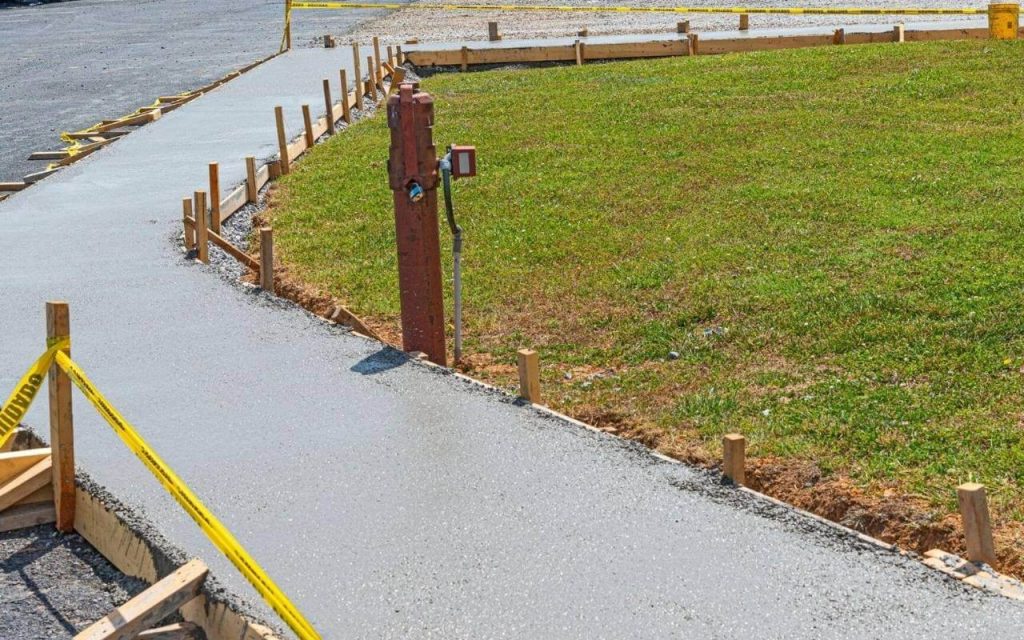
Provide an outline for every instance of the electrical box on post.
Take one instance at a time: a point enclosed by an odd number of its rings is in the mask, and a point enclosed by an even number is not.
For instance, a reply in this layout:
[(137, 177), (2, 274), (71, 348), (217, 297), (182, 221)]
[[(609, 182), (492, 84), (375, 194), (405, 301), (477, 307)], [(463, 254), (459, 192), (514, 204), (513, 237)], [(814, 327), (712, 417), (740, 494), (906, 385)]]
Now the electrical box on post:
[(476, 150), (474, 146), (458, 145), (451, 146), (451, 154), (452, 176), (456, 178), (463, 177), (471, 177), (476, 176), (477, 171), (476, 166)]

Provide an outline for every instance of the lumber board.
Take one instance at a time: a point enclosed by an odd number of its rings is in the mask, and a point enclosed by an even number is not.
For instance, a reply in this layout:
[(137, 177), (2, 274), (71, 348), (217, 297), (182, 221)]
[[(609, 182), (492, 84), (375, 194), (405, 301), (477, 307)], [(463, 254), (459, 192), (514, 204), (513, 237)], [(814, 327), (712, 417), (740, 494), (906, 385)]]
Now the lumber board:
[(137, 637), (138, 640), (200, 640), (200, 628), (195, 624), (187, 622), (168, 625), (142, 632)]
[(0, 533), (45, 524), (55, 523), (56, 519), (56, 513), (53, 503), (47, 504), (37, 504), (21, 506), (17, 506), (0, 513)]
[(209, 240), (233, 257), (255, 271), (259, 271), (259, 264), (256, 260), (249, 256), (219, 235), (211, 230), (207, 234)]
[(41, 151), (33, 152), (28, 158), (28, 160), (58, 160), (63, 159), (69, 156), (70, 152), (66, 150), (60, 150), (56, 151)]
[(50, 168), (37, 172), (26, 175), (23, 179), (25, 183), (31, 184), (37, 182), (59, 170), (60, 167), (53, 167), (55, 168)]
[(25, 189), (29, 184), (25, 182), (0, 182), (0, 192), (12, 192), (19, 191)]
[(52, 485), (52, 456), (47, 456), (33, 465), (28, 469), (6, 482), (0, 486), (0, 511), (6, 510), (48, 485)]
[(51, 482), (33, 492), (26, 497), (18, 501), (17, 506), (31, 505), (36, 504), (53, 504), (54, 496), (53, 486)]
[(208, 571), (206, 565), (198, 560), (192, 560), (187, 563), (136, 596), (75, 636), (75, 640), (130, 640), (173, 613), (180, 607), (197, 596)]
[(236, 212), (248, 203), (247, 185), (244, 181), (234, 189), (221, 201), (220, 206), (221, 217), (223, 222), (230, 218)]
[(51, 448), (36, 448), (10, 452), (0, 453), (0, 485), (4, 484), (14, 478), (20, 475), (42, 460), (51, 457)]

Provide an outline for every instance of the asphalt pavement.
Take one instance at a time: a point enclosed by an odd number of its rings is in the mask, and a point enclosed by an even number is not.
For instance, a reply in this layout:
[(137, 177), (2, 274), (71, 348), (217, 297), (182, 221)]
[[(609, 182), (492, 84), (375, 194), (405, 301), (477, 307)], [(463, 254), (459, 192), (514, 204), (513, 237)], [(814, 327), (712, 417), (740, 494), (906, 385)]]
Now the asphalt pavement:
[[(76, 0), (65, 2), (21, 6), (0, 2), (0, 132), (0, 181), (20, 180), (26, 174), (44, 169), (47, 163), (26, 160), (31, 152), (60, 149), (60, 131), (81, 129), (102, 120), (127, 114), (163, 95), (172, 95), (202, 86), (278, 50), (283, 26), (283, 0)], [(306, 46), (324, 33), (343, 34), (361, 22), (387, 13), (379, 10), (306, 11), (293, 23), (293, 45)]]
[[(971, 589), (909, 559), (826, 524), (721, 484), (715, 475), (658, 458), (642, 447), (562, 421), (424, 365), (185, 259), (181, 250), (180, 198), (205, 184), (207, 162), (219, 161), (224, 188), (244, 178), (244, 156), (271, 157), (275, 148), (273, 106), (283, 104), (292, 135), (297, 133), (301, 103), (319, 104), (320, 79), (351, 63), (347, 48), (301, 50), (279, 57), (0, 204), (0, 388), (9, 388), (44, 347), (44, 301), (66, 298), (72, 310), (73, 356), (120, 410), (235, 534), (326, 638), (371, 637), (517, 638), (827, 638), (1018, 637), (1024, 618), (1021, 604)], [(253, 591), (76, 392), (76, 447), (79, 465), (175, 545), (209, 563), (216, 577), (273, 622)], [(29, 413), (28, 424), (46, 425), (44, 400)]]

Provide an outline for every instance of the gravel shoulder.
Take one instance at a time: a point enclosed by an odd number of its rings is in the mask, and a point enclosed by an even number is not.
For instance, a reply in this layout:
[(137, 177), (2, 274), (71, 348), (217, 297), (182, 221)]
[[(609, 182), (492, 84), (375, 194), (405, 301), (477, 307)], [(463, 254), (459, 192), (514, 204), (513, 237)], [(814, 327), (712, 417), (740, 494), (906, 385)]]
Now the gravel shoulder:
[(51, 524), (34, 527), (0, 534), (0, 628), (0, 638), (7, 640), (61, 639), (69, 638), (146, 588), (145, 582), (123, 575), (78, 534), (64, 535), (56, 531)]

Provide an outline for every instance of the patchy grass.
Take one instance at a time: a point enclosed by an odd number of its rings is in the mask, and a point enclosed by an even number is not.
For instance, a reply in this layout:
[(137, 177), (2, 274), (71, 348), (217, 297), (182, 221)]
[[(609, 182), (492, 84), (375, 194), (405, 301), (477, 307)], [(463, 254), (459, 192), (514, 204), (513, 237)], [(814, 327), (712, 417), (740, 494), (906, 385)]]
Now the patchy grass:
[[(467, 349), (475, 375), (510, 386), (516, 348), (532, 345), (542, 353), (545, 400), (553, 407), (698, 456), (717, 456), (721, 434), (736, 430), (749, 436), (752, 456), (813, 461), (827, 478), (842, 476), (864, 491), (916, 494), (944, 513), (955, 510), (954, 485), (967, 479), (985, 482), (1002, 519), (1024, 518), (1024, 179), (1024, 42), (965, 42), (841, 47), (715, 57), (435, 76), (422, 84), (437, 97), (435, 141), (477, 144), (480, 176), (455, 184), (457, 214), (467, 233), (464, 264)], [(272, 213), (280, 255), (296, 276), (343, 299), (357, 312), (386, 327), (398, 321), (392, 199), (385, 180), (388, 131), (379, 117), (321, 145), (281, 182)], [(446, 272), (450, 274), (450, 239), (444, 226)]]

